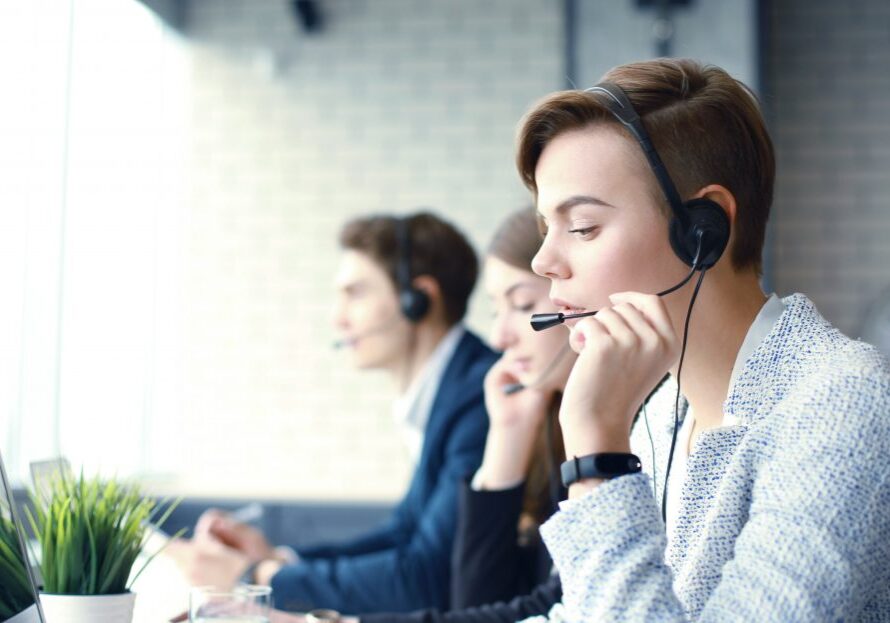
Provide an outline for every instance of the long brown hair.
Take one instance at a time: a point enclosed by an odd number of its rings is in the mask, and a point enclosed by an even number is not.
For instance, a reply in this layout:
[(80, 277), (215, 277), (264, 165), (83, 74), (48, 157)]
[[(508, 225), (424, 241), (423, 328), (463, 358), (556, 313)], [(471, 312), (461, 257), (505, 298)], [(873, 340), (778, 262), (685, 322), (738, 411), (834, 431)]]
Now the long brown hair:
[[(548, 407), (545, 422), (535, 442), (527, 476), (523, 504), (523, 516), (520, 521), (522, 533), (526, 527), (533, 527), (543, 522), (554, 510), (554, 496), (558, 494), (558, 466), (565, 459), (562, 434), (558, 421), (558, 414), (562, 393), (556, 391)], [(537, 223), (536, 212), (533, 207), (527, 207), (511, 213), (501, 224), (495, 233), (487, 250), (488, 254), (517, 268), (531, 272), (531, 261), (541, 246), (542, 240)]]

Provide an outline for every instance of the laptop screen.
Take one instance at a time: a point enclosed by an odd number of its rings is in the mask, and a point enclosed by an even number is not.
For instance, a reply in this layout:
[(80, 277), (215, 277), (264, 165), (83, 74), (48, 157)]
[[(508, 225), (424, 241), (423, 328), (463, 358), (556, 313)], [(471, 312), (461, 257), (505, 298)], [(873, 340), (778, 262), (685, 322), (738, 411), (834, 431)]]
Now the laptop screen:
[(45, 623), (37, 596), (37, 589), (32, 569), (28, 561), (25, 536), (16, 507), (3, 462), (0, 455), (0, 512), (0, 623)]

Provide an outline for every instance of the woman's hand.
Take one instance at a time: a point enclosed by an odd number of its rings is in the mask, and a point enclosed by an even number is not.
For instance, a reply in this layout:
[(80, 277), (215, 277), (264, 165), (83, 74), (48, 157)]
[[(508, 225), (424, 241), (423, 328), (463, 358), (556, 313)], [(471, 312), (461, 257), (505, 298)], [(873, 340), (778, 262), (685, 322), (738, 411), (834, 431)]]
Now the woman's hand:
[(636, 293), (624, 293), (611, 296), (612, 306), (603, 309), (595, 316), (582, 319), (571, 328), (570, 345), (579, 355), (568, 380), (560, 412), (560, 421), (563, 431), (567, 457), (606, 452), (630, 452), (629, 435), (634, 414), (645, 398), (679, 357), (680, 343), (661, 297)]
[(499, 490), (516, 486), (525, 479), (535, 442), (547, 413), (551, 392), (529, 387), (509, 395), (504, 392), (505, 387), (519, 382), (518, 378), (511, 372), (505, 359), (501, 358), (489, 371), (485, 380), (485, 400), (490, 422), (483, 462), (475, 481), (485, 489)]
[(497, 429), (538, 429), (544, 419), (550, 393), (531, 387), (527, 387), (520, 391), (507, 395), (504, 390), (508, 386), (520, 383), (519, 379), (510, 371), (508, 363), (503, 356), (491, 368), (487, 374), (484, 383), (485, 402), (491, 427)]

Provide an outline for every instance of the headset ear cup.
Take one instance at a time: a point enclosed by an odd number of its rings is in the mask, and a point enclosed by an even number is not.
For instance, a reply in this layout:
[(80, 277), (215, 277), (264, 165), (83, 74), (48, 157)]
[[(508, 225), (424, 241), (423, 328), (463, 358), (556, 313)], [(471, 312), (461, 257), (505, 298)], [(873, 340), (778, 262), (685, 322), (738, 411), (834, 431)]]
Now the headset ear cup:
[(423, 291), (413, 287), (409, 287), (401, 290), (399, 294), (399, 300), (402, 313), (409, 321), (414, 323), (418, 322), (425, 316), (429, 309), (430, 303), (429, 296)]
[(675, 253), (685, 264), (692, 267), (698, 248), (698, 232), (702, 232), (702, 247), (700, 259), (697, 268), (711, 268), (721, 257), (728, 243), (730, 230), (729, 220), (720, 205), (710, 199), (700, 198), (685, 202), (684, 207), (688, 216), (688, 226), (684, 228), (680, 220), (674, 217), (669, 224), (669, 236), (671, 245)]

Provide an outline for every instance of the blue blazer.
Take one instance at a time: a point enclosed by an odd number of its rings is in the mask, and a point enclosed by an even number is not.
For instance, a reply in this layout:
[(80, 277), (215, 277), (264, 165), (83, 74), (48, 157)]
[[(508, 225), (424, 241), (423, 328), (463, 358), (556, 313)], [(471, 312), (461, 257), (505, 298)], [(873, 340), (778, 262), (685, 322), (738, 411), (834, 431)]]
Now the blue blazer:
[(406, 611), (428, 607), (447, 608), (449, 599), (450, 561), (456, 524), (458, 491), (463, 478), (477, 469), (481, 462), (488, 425), (483, 393), (484, 376), (498, 356), (471, 332), (465, 332), (445, 370), (427, 424), (421, 456), (407, 493), (385, 525), (354, 541), (300, 550), (301, 562), (283, 568), (271, 580), (276, 608), (301, 612), (313, 608), (333, 608), (345, 614), (381, 611)]

